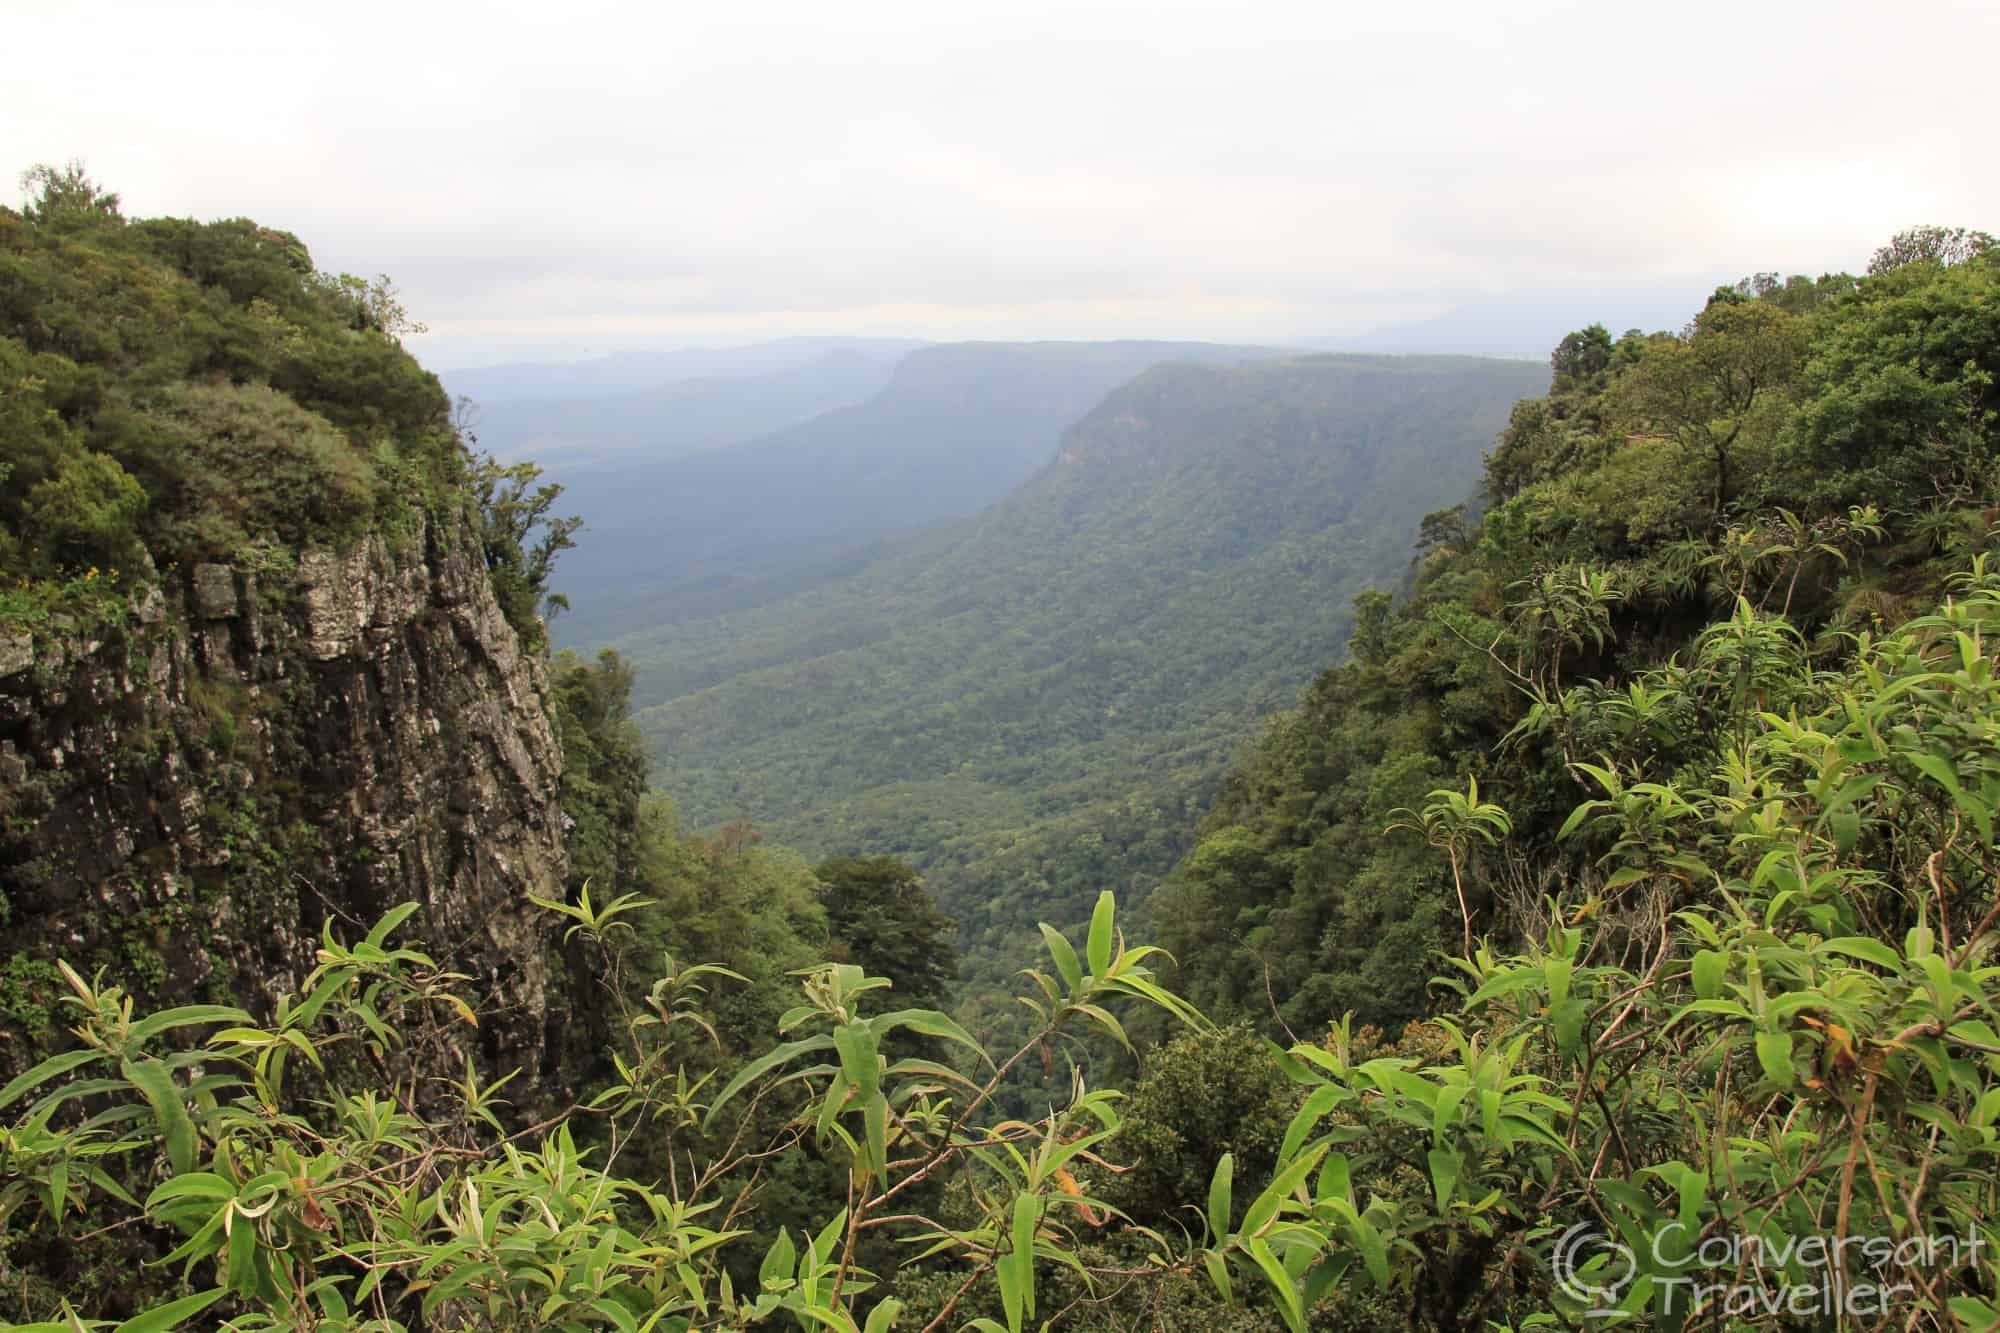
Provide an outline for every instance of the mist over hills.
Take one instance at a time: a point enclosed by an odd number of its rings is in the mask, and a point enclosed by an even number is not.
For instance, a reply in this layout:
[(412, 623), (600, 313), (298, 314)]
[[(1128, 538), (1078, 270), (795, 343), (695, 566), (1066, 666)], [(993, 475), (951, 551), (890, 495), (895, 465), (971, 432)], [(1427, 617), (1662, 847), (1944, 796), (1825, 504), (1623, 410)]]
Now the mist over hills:
[(1600, 322), (1615, 334), (1634, 328), (1649, 330), (1679, 328), (1717, 283), (1732, 275), (1716, 275), (1669, 286), (1654, 287), (1553, 289), (1470, 300), (1429, 319), (1381, 326), (1356, 335), (1299, 339), (1300, 345), (1330, 351), (1407, 355), (1464, 355), (1542, 361), (1567, 332)]
[(574, 645), (758, 602), (825, 573), (824, 563), (843, 557), (850, 568), (863, 549), (971, 514), (1005, 495), (1051, 459), (1061, 432), (1113, 389), (1162, 361), (1221, 362), (1282, 355), (1277, 349), (1194, 343), (1130, 342), (1088, 343), (951, 343), (910, 352), (874, 396), (732, 447), (681, 457), (621, 455), (615, 467), (572, 470), (552, 465), (549, 475), (569, 488), (563, 505), (586, 520), (587, 539), (566, 556), (555, 583), (574, 608), (554, 626), (559, 639)]
[(645, 389), (475, 399), (474, 430), (482, 446), (504, 461), (531, 460), (583, 499), (594, 499), (595, 470), (638, 460), (649, 462), (739, 444), (869, 397), (887, 384), (900, 353), (843, 348), (826, 349), (810, 359), (777, 369), (676, 380)]
[(468, 396), (484, 405), (542, 399), (570, 399), (644, 392), (682, 381), (702, 379), (734, 379), (777, 373), (814, 362), (832, 353), (850, 353), (891, 362), (926, 343), (922, 339), (812, 336), (776, 339), (722, 347), (683, 346), (633, 350), (571, 360), (520, 361), (440, 371), (440, 375), (451, 394)]
[(666, 786), (694, 825), (747, 816), (778, 841), (818, 854), (862, 845), (922, 862), (942, 903), (964, 923), (967, 955), (991, 961), (1038, 917), (1063, 921), (1100, 887), (1132, 887), (1169, 867), (1189, 822), (1255, 718), (1282, 706), (1346, 641), (1354, 592), (1401, 575), (1421, 515), (1463, 499), (1512, 403), (1546, 378), (1535, 364), (1470, 359), (1307, 356), (1237, 364), (1162, 364), (1114, 391), (1063, 435), (1060, 452), (1005, 501), (810, 589), (742, 612), (638, 628), (615, 642), (637, 669), (638, 717)]

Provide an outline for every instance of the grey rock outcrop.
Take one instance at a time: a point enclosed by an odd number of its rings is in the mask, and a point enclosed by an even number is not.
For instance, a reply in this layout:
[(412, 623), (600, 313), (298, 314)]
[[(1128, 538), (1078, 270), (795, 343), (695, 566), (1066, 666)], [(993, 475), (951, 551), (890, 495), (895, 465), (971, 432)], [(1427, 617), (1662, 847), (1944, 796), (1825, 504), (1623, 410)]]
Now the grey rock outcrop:
[[(567, 869), (557, 792), (561, 762), (542, 657), (524, 651), (494, 598), (469, 522), (461, 519), (390, 539), (375, 535), (346, 552), (302, 552), (293, 571), (273, 575), (206, 563), (167, 577), (116, 626), (0, 638), (0, 957), (108, 966), (114, 979), (156, 1001), (228, 996), (267, 1004), (304, 979), (326, 924), (350, 940), (400, 901), (423, 905), (405, 930), (444, 968), (471, 975), (480, 1023), (463, 1037), (487, 1070), (522, 1069), (521, 1093), (531, 1093), (547, 1071), (563, 1005), (552, 997), (560, 934), (529, 897), (561, 898)], [(0, 1043), (0, 1072), (23, 1061), (33, 1035)]]

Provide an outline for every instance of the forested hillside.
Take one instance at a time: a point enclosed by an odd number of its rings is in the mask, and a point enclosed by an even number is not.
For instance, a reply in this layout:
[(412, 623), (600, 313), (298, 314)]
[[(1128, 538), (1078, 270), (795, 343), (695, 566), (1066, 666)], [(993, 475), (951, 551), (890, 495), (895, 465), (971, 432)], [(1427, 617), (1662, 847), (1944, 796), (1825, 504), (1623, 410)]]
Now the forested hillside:
[[(687, 670), (721, 674), (657, 716), (757, 753), (759, 773), (838, 783), (823, 727), (852, 715), (842, 757), (869, 782), (948, 734), (977, 782), (1031, 770), (1013, 735), (1080, 769), (1105, 754), (1174, 774), (1161, 735), (1124, 722), (1136, 698), (1202, 735), (1170, 701), (1252, 697), (1294, 636), (1343, 623), (1298, 586), (1340, 605), (1390, 544), (1397, 583), (1353, 597), (1351, 646), (1236, 764), (1150, 914), (1179, 957), (1140, 943), (1130, 896), (1053, 905), (1004, 1045), (947, 1017), (953, 930), (911, 868), (871, 847), (813, 864), (737, 824), (690, 834), (650, 782), (628, 662), (548, 654), (538, 613), (557, 546), (550, 496), (468, 451), (436, 382), (403, 351), (393, 288), (319, 273), (295, 237), (247, 222), (134, 221), (79, 171), (37, 170), (27, 208), (0, 214), (0, 801), (0, 1317), (29, 1333), (573, 1331), (1473, 1330), (2000, 1326), (2000, 830), (2000, 253), (1986, 234), (1925, 227), (1893, 238), (1861, 276), (1755, 277), (1721, 290), (1677, 333), (1577, 331), (1556, 347), (1545, 394), (1505, 408), (1511, 366), (1334, 358), (1154, 370), (1110, 397), (1007, 505), (842, 587), (875, 639), (802, 649), (777, 606), (720, 626)], [(788, 752), (728, 705), (737, 690), (802, 733)], [(1471, 478), (1474, 504), (1426, 512), (1419, 490)], [(1032, 826), (1099, 858), (1098, 827)], [(1460, 441), (1499, 393), (1497, 441)], [(909, 700), (898, 726), (871, 689)]]
[[(1203, 821), (1201, 841), (1154, 903), (1163, 941), (1182, 959), (1182, 982), (1203, 1006), (1309, 1032), (1346, 1011), (1391, 1028), (1428, 1010), (1430, 957), (1464, 943), (1460, 906), (1437, 844), (1454, 839), (1474, 922), (1537, 922), (1551, 893), (1587, 914), (1635, 902), (1621, 867), (1662, 844), (1653, 833), (1615, 844), (1558, 836), (1578, 800), (1627, 795), (1635, 781), (1704, 781), (1739, 741), (1717, 716), (1731, 704), (1783, 712), (1816, 672), (1939, 597), (1947, 577), (1988, 544), (2000, 323), (1990, 259), (1948, 267), (1925, 261), (1924, 245), (1961, 259), (1977, 241), (1922, 233), (1883, 252), (1870, 279), (1759, 276), (1721, 290), (1680, 333), (1577, 331), (1556, 348), (1547, 396), (1520, 402), (1487, 462), (1482, 516), (1434, 524), (1408, 599), (1363, 598), (1352, 660), (1317, 679), (1298, 708), (1273, 722)], [(1409, 813), (1472, 777), (1505, 800), (1514, 824), (1502, 850), (1453, 812)]]
[(913, 856), (964, 929), (960, 944), (990, 990), (1033, 941), (1035, 920), (1080, 921), (1098, 889), (1147, 887), (1184, 848), (1183, 835), (1254, 719), (1289, 702), (1313, 670), (1342, 649), (1355, 592), (1399, 580), (1422, 515), (1465, 497), (1512, 401), (1543, 378), (1535, 366), (1475, 360), (1312, 357), (1224, 366), (1162, 365), (1110, 395), (1064, 435), (1060, 450), (1032, 482), (973, 521), (936, 533), (849, 577), (748, 613), (662, 628), (618, 641), (635, 670), (638, 717), (669, 793), (696, 827), (744, 817), (774, 839), (821, 854), (865, 850)]
[(1207, 344), (1138, 342), (1080, 343), (957, 343), (921, 349), (901, 360), (887, 386), (867, 400), (722, 451), (656, 462), (636, 459), (594, 474), (574, 506), (592, 537), (564, 566), (555, 583), (572, 608), (556, 628), (565, 642), (584, 646), (683, 620), (762, 604), (867, 559), (864, 548), (975, 512), (1005, 495), (1049, 461), (1061, 432), (1115, 387), (1163, 360), (1216, 361), (1277, 353)]

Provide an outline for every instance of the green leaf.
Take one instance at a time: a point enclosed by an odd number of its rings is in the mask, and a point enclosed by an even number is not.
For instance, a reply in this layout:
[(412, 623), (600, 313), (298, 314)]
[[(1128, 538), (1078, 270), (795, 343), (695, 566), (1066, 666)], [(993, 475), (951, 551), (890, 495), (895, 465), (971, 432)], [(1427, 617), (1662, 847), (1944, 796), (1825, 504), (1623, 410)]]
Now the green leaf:
[(597, 1298), (590, 1303), (590, 1308), (606, 1318), (622, 1333), (637, 1333), (638, 1323), (635, 1317), (621, 1305), (607, 1298)]
[(1007, 1333), (1021, 1333), (1023, 1313), (1022, 1285), (1016, 1269), (1004, 1255), (995, 1265), (995, 1275), (1000, 1291)]
[(1771, 1081), (1783, 1088), (1791, 1087), (1795, 1079), (1795, 1071), (1792, 1062), (1793, 1039), (1789, 1032), (1759, 1032), (1756, 1037), (1756, 1054), (1764, 1071)]
[(1133, 1049), (1130, 1041), (1122, 1025), (1113, 1015), (1098, 1005), (1085, 1003), (1076, 1006), (1076, 1010), (1096, 1023), (1114, 1038), (1123, 1047), (1129, 1051)]
[(1353, 1195), (1349, 1163), (1344, 1154), (1330, 1151), (1315, 1182), (1314, 1197), (1318, 1202), (1339, 1201), (1353, 1206)]
[(736, 1096), (748, 1084), (799, 1056), (811, 1052), (827, 1050), (834, 1045), (833, 1038), (825, 1033), (798, 1041), (782, 1044), (747, 1065), (737, 1073), (717, 1096), (703, 1120), (704, 1129), (712, 1125), (721, 1108)]
[(1035, 1194), (1022, 1194), (1016, 1198), (1012, 1226), (1013, 1251), (1010, 1257), (1016, 1265), (1021, 1285), (1025, 1312), (1030, 1318), (1034, 1315), (1036, 1307), (1034, 1284), (1034, 1239), (1041, 1212), (1041, 1199)]
[(1387, 1287), (1389, 1280), (1386, 1243), (1380, 1233), (1365, 1217), (1358, 1216), (1344, 1225), (1357, 1249), (1361, 1251), (1363, 1259), (1372, 1279), (1378, 1287)]
[(133, 1024), (129, 1033), (129, 1041), (134, 1044), (142, 1042), (162, 1032), (177, 1028), (202, 1024), (252, 1025), (255, 1019), (243, 1009), (227, 1006), (205, 1004), (178, 1007), (153, 1014)]
[(196, 1131), (182, 1101), (180, 1091), (166, 1065), (156, 1058), (149, 1057), (138, 1061), (121, 1060), (121, 1069), (128, 1081), (140, 1090), (151, 1105), (166, 1144), (169, 1160), (177, 1174), (188, 1173), (193, 1167), (197, 1143)]
[(1322, 1118), (1351, 1096), (1346, 1089), (1334, 1084), (1323, 1084), (1315, 1089), (1304, 1101), (1288, 1126), (1279, 1154), (1279, 1161), (1289, 1160)]
[(1225, 1152), (1219, 1160), (1212, 1176), (1207, 1197), (1207, 1214), (1212, 1235), (1218, 1243), (1228, 1234), (1232, 1200), (1233, 1154)]
[[(253, 1293), (256, 1286), (256, 1227), (249, 1218), (238, 1216), (229, 1232), (225, 1270), (227, 1287), (244, 1295)], [(226, 1203), (225, 1208), (234, 1207)]]
[(1212, 1282), (1225, 1304), (1233, 1304), (1233, 1293), (1226, 1259), (1220, 1254), (1211, 1251), (1203, 1255), (1204, 1263)]
[(832, 1033), (843, 1071), (864, 1099), (873, 1098), (879, 1090), (880, 1067), (874, 1030), (867, 1022), (859, 1022), (837, 1026)]
[(1306, 1333), (1305, 1314), (1302, 1300), (1297, 1284), (1273, 1254), (1266, 1242), (1260, 1238), (1253, 1238), (1246, 1242), (1245, 1249), (1263, 1272), (1278, 1299), (1280, 1311), (1292, 1333)]
[(1112, 891), (1105, 890), (1100, 892), (1094, 909), (1087, 940), (1087, 958), (1092, 976), (1103, 977), (1110, 967), (1113, 939), (1115, 906)]
[(1040, 923), (1039, 928), (1057, 968), (1072, 996), (1081, 991), (1083, 974), (1073, 948), (1064, 936), (1048, 923)]
[(870, 1097), (864, 1109), (864, 1122), (868, 1164), (884, 1189), (888, 1184), (887, 1127), (888, 1109), (887, 1099), (878, 1092)]
[(759, 1275), (760, 1286), (766, 1290), (781, 1289), (793, 1281), (797, 1256), (795, 1247), (787, 1228), (781, 1226), (778, 1237), (767, 1251), (760, 1266)]
[(1963, 1296), (1950, 1298), (1949, 1307), (1954, 1317), (1967, 1328), (1990, 1328), (2000, 1321), (2000, 1306), (1975, 1296)]
[(387, 936), (418, 910), (421, 904), (414, 902), (405, 902), (389, 910), (378, 922), (368, 935), (366, 942), (377, 949), (385, 947)]
[(1818, 946), (1820, 950), (1837, 953), (1871, 963), (1891, 972), (1900, 972), (1902, 968), (1902, 959), (1895, 951), (1879, 940), (1871, 937), (1853, 936), (1827, 940)]
[(1488, 1000), (1541, 985), (1545, 981), (1543, 968), (1516, 967), (1500, 971), (1481, 986), (1464, 1003), (1465, 1009), (1471, 1009)]
[(219, 1288), (182, 1298), (145, 1312), (116, 1326), (114, 1333), (167, 1333), (210, 1306), (227, 1294), (227, 1288)]
[(976, 1053), (990, 1066), (992, 1062), (984, 1047), (961, 1026), (947, 1015), (932, 1009), (905, 1009), (879, 1015), (869, 1021), (877, 1033), (886, 1035), (898, 1028), (904, 1028), (919, 1035), (950, 1041)]
[(236, 1191), (235, 1186), (222, 1176), (208, 1172), (198, 1172), (174, 1177), (158, 1186), (147, 1198), (146, 1207), (149, 1211), (160, 1204), (183, 1198), (199, 1198), (211, 1200), (220, 1200), (233, 1197)]
[(94, 1049), (82, 1049), (57, 1055), (41, 1062), (0, 1089), (0, 1108), (6, 1107), (28, 1091), (40, 1085), (102, 1057), (103, 1053)]
[(1471, 1091), (1471, 1084), (1462, 1083), (1447, 1086), (1440, 1090), (1436, 1103), (1433, 1108), (1431, 1128), (1434, 1143), (1441, 1145), (1444, 1141), (1447, 1131), (1454, 1127), (1460, 1118), (1464, 1101)]
[(1550, 995), (1551, 1007), (1560, 1006), (1568, 999), (1574, 965), (1567, 959), (1550, 959), (1543, 965)]
[(1726, 954), (1712, 949), (1701, 949), (1694, 955), (1691, 967), (1693, 989), (1698, 997), (1705, 1000), (1713, 1000), (1720, 994), (1728, 960)]
[(1439, 1213), (1448, 1213), (1451, 1200), (1454, 1196), (1463, 1167), (1462, 1160), (1457, 1152), (1442, 1148), (1434, 1148), (1429, 1151), (1428, 1161)]
[(1292, 1161), (1279, 1172), (1246, 1211), (1240, 1234), (1251, 1237), (1260, 1234), (1277, 1214), (1285, 1198), (1301, 1185), (1326, 1153), (1330, 1145), (1323, 1144)]
[(1023, 1318), (1034, 1314), (1033, 1266), (1034, 1256), (1033, 1246), (1035, 1229), (1039, 1219), (1040, 1198), (1033, 1194), (1020, 1194), (1015, 1199), (1012, 1217), (1010, 1251), (994, 1260), (995, 1274), (1000, 1286), (1009, 1333), (1021, 1333)]
[(1572, 999), (1556, 1009), (1551, 1018), (1557, 1037), (1558, 1047), (1562, 1054), (1573, 1057), (1579, 1053), (1582, 1039), (1583, 1026), (1590, 1012), (1591, 1005), (1583, 999)]
[(864, 1333), (888, 1333), (902, 1310), (902, 1302), (892, 1297), (878, 1303), (870, 1313), (864, 1328)]

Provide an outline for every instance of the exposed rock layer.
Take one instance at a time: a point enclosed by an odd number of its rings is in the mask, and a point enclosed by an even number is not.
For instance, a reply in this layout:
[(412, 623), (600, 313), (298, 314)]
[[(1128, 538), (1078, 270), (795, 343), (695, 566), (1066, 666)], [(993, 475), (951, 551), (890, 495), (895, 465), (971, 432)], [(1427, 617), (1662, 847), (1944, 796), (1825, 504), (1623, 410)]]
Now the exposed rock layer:
[(373, 536), (346, 553), (303, 552), (292, 571), (257, 573), (210, 563), (170, 573), (114, 627), (52, 625), (0, 638), (0, 997), (17, 1023), (0, 1041), (0, 1068), (19, 1065), (59, 1021), (46, 985), (53, 957), (110, 968), (113, 977), (157, 1001), (226, 995), (269, 1003), (309, 972), (324, 922), (351, 940), (399, 901), (423, 904), (407, 929), (445, 968), (469, 974), (482, 1001), (477, 1046), (488, 1069), (524, 1068), (524, 1092), (549, 1071), (557, 937), (528, 895), (561, 898), (566, 866), (557, 788), (561, 765), (543, 661), (523, 651), (495, 599), (469, 525), (461, 519), (392, 539)]

